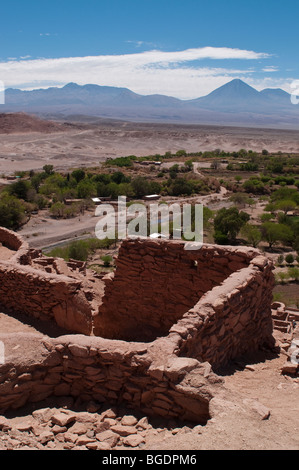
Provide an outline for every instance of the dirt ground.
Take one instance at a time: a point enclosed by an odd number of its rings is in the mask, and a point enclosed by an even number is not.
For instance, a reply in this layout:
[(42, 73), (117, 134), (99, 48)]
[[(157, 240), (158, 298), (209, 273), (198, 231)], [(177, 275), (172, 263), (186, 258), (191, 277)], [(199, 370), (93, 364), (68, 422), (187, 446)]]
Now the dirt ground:
[(33, 215), (28, 223), (21, 228), (18, 232), (30, 245), (31, 248), (42, 249), (49, 247), (54, 247), (65, 242), (70, 242), (84, 236), (94, 237), (97, 220), (94, 210), (85, 212), (85, 214), (69, 219), (55, 219), (50, 216), (48, 210), (42, 210), (37, 215)]
[[(206, 426), (194, 426), (160, 420), (152, 420), (152, 429), (145, 434), (145, 442), (141, 450), (159, 450), (163, 451), (172, 450), (276, 450), (299, 450), (299, 378), (294, 378), (282, 375), (280, 369), (286, 360), (286, 354), (264, 351), (258, 353), (244, 356), (232, 362), (224, 369), (216, 372), (224, 379), (223, 391), (211, 402), (211, 419)], [(64, 332), (47, 324), (41, 324), (24, 316), (17, 315), (11, 316), (1, 312), (0, 317), (0, 333), (28, 333), (46, 335), (54, 337)], [(25, 416), (29, 416), (32, 411), (26, 409), (15, 412), (12, 416), (15, 423), (22, 422)], [(26, 350), (27, 344), (23, 344), (21, 335), (17, 346)], [(47, 405), (43, 403), (36, 405), (36, 410)], [(275, 332), (280, 340), (284, 338), (281, 333)], [(299, 339), (299, 328), (295, 332), (295, 337)]]
[[(285, 361), (285, 356), (273, 357), (261, 354), (255, 358), (246, 357), (234, 368), (233, 364), (223, 377), (225, 381), (223, 396), (224, 400), (219, 399), (218, 410), (216, 414), (201, 431), (199, 435), (191, 430), (183, 436), (180, 434), (171, 438), (167, 437), (161, 440), (157, 438), (148, 444), (147, 449), (170, 450), (180, 449), (185, 450), (299, 450), (299, 380), (280, 375), (280, 368)], [(271, 412), (269, 418), (264, 420), (255, 409), (254, 402), (262, 405)], [(246, 369), (246, 365), (251, 364), (253, 370)]]
[(236, 151), (242, 148), (258, 151), (265, 149), (275, 152), (281, 151), (294, 153), (299, 152), (299, 132), (282, 130), (223, 127), (192, 125), (148, 124), (121, 122), (110, 122), (73, 127), (66, 131), (46, 133), (33, 132), (8, 134), (2, 134), (0, 144), (0, 174), (12, 174), (16, 171), (29, 170), (41, 170), (45, 164), (52, 164), (58, 171), (81, 166), (97, 166), (107, 158), (132, 155), (141, 156), (157, 154), (163, 154), (168, 151), (174, 152), (183, 149), (189, 152), (209, 151), (217, 149), (228, 151)]
[(7, 260), (8, 260), (13, 256), (15, 252), (12, 250), (11, 250), (4, 246), (0, 243), (0, 259), (4, 261)]
[(298, 308), (299, 300), (299, 287), (298, 283), (293, 282), (293, 283), (284, 284), (280, 284), (276, 285), (273, 291), (274, 294), (278, 294), (278, 301), (283, 303), (289, 306), (289, 307)]

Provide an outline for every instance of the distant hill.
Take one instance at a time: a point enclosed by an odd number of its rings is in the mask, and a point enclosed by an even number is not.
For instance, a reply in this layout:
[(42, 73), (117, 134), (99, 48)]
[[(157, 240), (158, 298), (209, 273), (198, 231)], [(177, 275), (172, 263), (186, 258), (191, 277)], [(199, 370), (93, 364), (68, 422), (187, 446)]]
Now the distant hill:
[(10, 113), (4, 114), (3, 112), (0, 116), (0, 134), (26, 133), (37, 132), (48, 133), (59, 132), (63, 132), (70, 129), (70, 125), (66, 124), (60, 124), (56, 122), (51, 121), (43, 120), (34, 116), (31, 116), (24, 113)]
[(195, 105), (209, 109), (219, 109), (229, 112), (236, 108), (245, 111), (254, 103), (254, 105), (260, 104), (262, 100), (260, 93), (256, 90), (242, 81), (237, 79), (226, 84), (212, 92), (207, 96), (194, 100), (189, 101), (190, 105)]
[(299, 128), (299, 107), (292, 104), (290, 95), (281, 89), (266, 89), (260, 92), (239, 79), (235, 79), (215, 90), (206, 96), (191, 100), (183, 100), (163, 95), (139, 95), (126, 88), (91, 85), (80, 86), (72, 82), (61, 88), (55, 87), (29, 91), (23, 91), (16, 89), (6, 89), (6, 104), (0, 107), (0, 110), (14, 112), (19, 111), (41, 115), (62, 116), (77, 115), (144, 122), (161, 122), (230, 125), (239, 125), (261, 127)]

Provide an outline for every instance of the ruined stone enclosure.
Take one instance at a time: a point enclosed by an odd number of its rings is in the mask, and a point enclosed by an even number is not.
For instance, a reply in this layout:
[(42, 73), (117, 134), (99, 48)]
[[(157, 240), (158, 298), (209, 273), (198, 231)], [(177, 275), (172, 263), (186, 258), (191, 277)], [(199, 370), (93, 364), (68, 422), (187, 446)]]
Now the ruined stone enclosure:
[[(13, 232), (0, 228), (0, 240), (11, 255), (0, 261), (0, 303), (5, 310), (32, 316), (42, 321), (47, 319), (69, 331), (69, 335), (55, 338), (39, 335), (0, 335), (5, 347), (5, 363), (0, 366), (0, 411), (23, 406), (27, 402), (37, 402), (47, 397), (68, 396), (101, 402), (122, 403), (147, 414), (189, 420), (203, 424), (209, 417), (210, 403), (222, 387), (222, 379), (214, 372), (228, 361), (248, 351), (254, 351), (265, 345), (273, 347), (273, 323), (271, 315), (272, 291), (274, 285), (273, 266), (259, 251), (250, 248), (207, 245), (196, 251), (185, 250), (182, 241), (148, 240), (127, 240), (122, 243), (116, 263), (117, 267), (115, 272), (102, 277), (86, 269), (85, 264), (44, 257), (40, 252), (32, 250)], [(16, 346), (26, 344), (26, 351)]]

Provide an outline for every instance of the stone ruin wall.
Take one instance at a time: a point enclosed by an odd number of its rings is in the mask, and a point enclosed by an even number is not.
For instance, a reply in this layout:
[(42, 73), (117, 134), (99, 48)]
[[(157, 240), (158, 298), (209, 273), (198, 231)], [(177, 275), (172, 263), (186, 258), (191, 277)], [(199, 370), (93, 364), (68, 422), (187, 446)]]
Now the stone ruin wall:
[(94, 312), (93, 300), (94, 296), (93, 290), (94, 285), (86, 279), (80, 268), (80, 262), (77, 269), (73, 270), (68, 267), (64, 260), (54, 259), (43, 257), (40, 252), (30, 250), (28, 245), (18, 235), (0, 227), (0, 241), (11, 250), (18, 250), (9, 260), (0, 261), (0, 306), (17, 313), (23, 313), (41, 320), (50, 320), (68, 331), (88, 335), (92, 334), (92, 319)]
[[(156, 344), (128, 343), (78, 335), (61, 337), (56, 339), (42, 338), (35, 335), (26, 335), (18, 334), (8, 337), (0, 334), (0, 339), (6, 343), (6, 365), (0, 366), (0, 415), (9, 409), (18, 409), (28, 403), (36, 403), (49, 397), (71, 396), (86, 402), (93, 400), (98, 403), (123, 404), (129, 408), (140, 411), (149, 416), (161, 416), (169, 419), (174, 418), (205, 424), (209, 418), (210, 403), (223, 381), (213, 373), (209, 364), (200, 364), (196, 359), (180, 358), (170, 353), (174, 345), (171, 340), (168, 345), (161, 341)], [(26, 341), (28, 348), (25, 354), (16, 348), (20, 341)], [(156, 358), (161, 354), (165, 355), (162, 366), (160, 362), (156, 364)]]
[[(25, 337), (18, 335), (0, 335), (0, 340), (6, 344), (6, 363), (0, 367), (0, 411), (23, 406), (26, 402), (37, 402), (49, 396), (70, 396), (112, 403), (122, 403), (148, 414), (204, 422), (209, 418), (209, 408), (223, 381), (213, 371), (231, 359), (249, 350), (256, 350), (263, 345), (273, 347), (271, 308), (274, 280), (271, 263), (256, 250), (208, 245), (197, 251), (185, 251), (183, 243), (154, 240), (126, 240), (122, 245), (119, 254), (116, 273), (88, 283), (89, 290), (97, 281), (104, 289), (92, 304), (91, 294), (81, 278), (52, 273), (53, 260), (48, 272), (36, 268), (28, 251), (27, 262), (31, 261), (31, 265), (20, 265), (15, 259), (0, 263), (0, 303), (8, 308), (34, 315), (39, 312), (52, 318), (72, 332), (81, 329), (84, 336), (76, 334), (53, 339), (36, 335)], [(17, 343), (26, 340), (26, 354), (18, 353)], [(26, 253), (22, 253), (22, 260), (26, 263)], [(98, 337), (91, 334), (91, 325)]]
[(129, 341), (154, 341), (156, 337), (166, 336), (169, 331), (181, 331), (185, 325), (190, 325), (190, 331), (186, 336), (188, 343), (184, 345), (182, 354), (210, 361), (215, 367), (248, 349), (256, 349), (256, 345), (271, 335), (272, 329), (271, 311), (272, 293), (274, 282), (271, 263), (256, 250), (245, 248), (231, 248), (209, 245), (195, 251), (186, 251), (182, 242), (165, 242), (126, 240), (121, 246), (117, 262), (117, 270), (106, 282), (105, 296), (95, 319), (95, 335), (107, 338)]
[(20, 237), (16, 233), (6, 229), (0, 227), (0, 243), (7, 247), (16, 253), (11, 257), (10, 262), (22, 263), (22, 258), (27, 255), (29, 249), (29, 245)]

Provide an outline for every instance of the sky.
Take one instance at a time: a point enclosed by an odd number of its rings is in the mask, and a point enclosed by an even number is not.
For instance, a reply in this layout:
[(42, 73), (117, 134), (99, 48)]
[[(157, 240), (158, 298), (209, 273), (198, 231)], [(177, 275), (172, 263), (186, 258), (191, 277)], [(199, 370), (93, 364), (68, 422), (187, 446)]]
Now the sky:
[(299, 0), (252, 0), (248, 1), (224, 0), (88, 0), (81, 1), (73, 0), (11, 0), (1, 4), (0, 53), (0, 80), (6, 88), (34, 89), (55, 86), (61, 87), (70, 82), (124, 87), (143, 95), (162, 94), (183, 99), (191, 99), (205, 95), (235, 78), (239, 78), (259, 90), (266, 88), (281, 88), (290, 92), (292, 83), (299, 78), (298, 50), (299, 46)]

